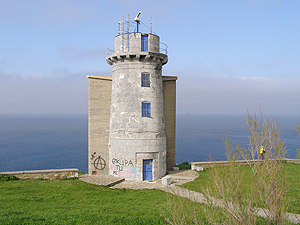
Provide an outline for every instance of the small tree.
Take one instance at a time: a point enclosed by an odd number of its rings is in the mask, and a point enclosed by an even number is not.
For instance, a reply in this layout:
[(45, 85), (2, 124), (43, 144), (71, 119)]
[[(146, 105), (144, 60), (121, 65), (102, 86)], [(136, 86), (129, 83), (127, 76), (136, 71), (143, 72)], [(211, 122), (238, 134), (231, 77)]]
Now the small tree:
[[(286, 195), (288, 188), (283, 166), (285, 162), (284, 159), (286, 152), (285, 142), (281, 140), (281, 136), (279, 128), (275, 120), (269, 120), (264, 117), (261, 111), (258, 117), (255, 113), (252, 117), (248, 111), (247, 118), (247, 123), (250, 134), (248, 138), (249, 144), (249, 149), (238, 146), (237, 151), (239, 151), (242, 157), (247, 163), (251, 170), (255, 182), (252, 188), (255, 188), (257, 197), (260, 204), (268, 218), (270, 224), (280, 224), (285, 220), (284, 212), (287, 212), (287, 205), (284, 199)], [(265, 159), (257, 162), (250, 161), (255, 159), (255, 157), (259, 155), (260, 146), (264, 146), (266, 150)]]

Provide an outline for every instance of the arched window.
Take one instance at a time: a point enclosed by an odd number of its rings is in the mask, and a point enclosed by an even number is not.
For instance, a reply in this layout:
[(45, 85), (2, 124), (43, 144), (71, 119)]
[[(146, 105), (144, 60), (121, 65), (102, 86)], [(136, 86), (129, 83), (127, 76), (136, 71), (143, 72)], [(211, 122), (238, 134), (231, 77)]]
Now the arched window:
[(141, 87), (150, 87), (150, 74), (148, 73), (141, 73)]
[(151, 103), (149, 102), (142, 102), (142, 117), (149, 117), (147, 118), (151, 117)]

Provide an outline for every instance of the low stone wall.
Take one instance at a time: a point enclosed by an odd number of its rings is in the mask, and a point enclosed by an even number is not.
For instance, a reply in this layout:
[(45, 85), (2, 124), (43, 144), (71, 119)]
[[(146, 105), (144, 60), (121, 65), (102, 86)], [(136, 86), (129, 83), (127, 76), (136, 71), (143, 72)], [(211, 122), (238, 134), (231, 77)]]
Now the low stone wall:
[[(214, 165), (219, 164), (228, 164), (228, 161), (209, 161), (207, 162), (191, 162), (191, 169), (194, 170), (199, 170), (200, 167), (205, 168), (203, 169), (209, 168)], [(284, 161), (293, 163), (298, 164), (300, 163), (300, 161), (297, 159), (289, 159), (285, 158), (287, 159), (283, 159)], [(236, 163), (239, 164), (246, 164), (248, 163), (244, 160), (237, 160)], [(254, 163), (262, 160), (249, 160), (250, 163)]]
[(78, 169), (54, 169), (50, 170), (38, 170), (22, 171), (4, 172), (0, 172), (0, 174), (3, 174), (12, 175), (20, 179), (39, 179), (52, 180), (68, 178), (78, 177)]

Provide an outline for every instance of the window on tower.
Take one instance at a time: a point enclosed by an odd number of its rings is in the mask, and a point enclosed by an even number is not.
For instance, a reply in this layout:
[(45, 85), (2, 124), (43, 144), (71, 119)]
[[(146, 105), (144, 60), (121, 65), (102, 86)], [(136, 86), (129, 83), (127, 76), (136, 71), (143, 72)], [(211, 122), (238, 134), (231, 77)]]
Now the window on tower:
[(149, 102), (142, 102), (142, 117), (149, 117), (147, 118), (151, 117), (151, 103)]
[(150, 87), (150, 74), (148, 73), (141, 73), (141, 87)]

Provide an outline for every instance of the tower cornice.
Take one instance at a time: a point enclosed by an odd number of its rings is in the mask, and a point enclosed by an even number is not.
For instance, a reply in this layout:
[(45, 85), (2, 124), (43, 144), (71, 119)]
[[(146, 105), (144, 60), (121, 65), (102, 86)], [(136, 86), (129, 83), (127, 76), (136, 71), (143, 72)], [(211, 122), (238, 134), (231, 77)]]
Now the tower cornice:
[(112, 66), (114, 63), (121, 62), (125, 62), (123, 61), (130, 62), (138, 61), (141, 62), (154, 62), (158, 63), (162, 65), (166, 64), (168, 60), (168, 56), (164, 54), (160, 53), (152, 52), (125, 52), (123, 53), (117, 53), (109, 55), (106, 58), (106, 62), (110, 65)]

